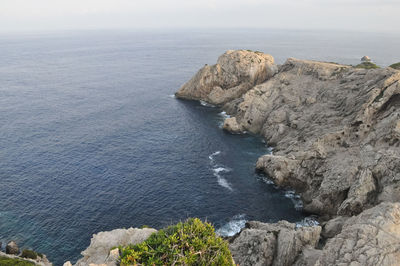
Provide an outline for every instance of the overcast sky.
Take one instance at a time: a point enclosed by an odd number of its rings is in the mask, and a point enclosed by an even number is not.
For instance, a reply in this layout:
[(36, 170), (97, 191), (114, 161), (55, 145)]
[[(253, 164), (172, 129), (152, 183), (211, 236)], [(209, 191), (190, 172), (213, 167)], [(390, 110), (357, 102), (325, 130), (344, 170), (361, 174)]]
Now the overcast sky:
[(100, 0), (0, 0), (0, 31), (4, 32), (42, 30), (89, 29), (108, 29), (112, 28), (131, 29), (160, 28), (233, 28), (237, 27), (246, 28), (280, 28), (303, 29), (345, 29), (359, 31), (373, 31), (400, 32), (400, 0), (241, 0)]

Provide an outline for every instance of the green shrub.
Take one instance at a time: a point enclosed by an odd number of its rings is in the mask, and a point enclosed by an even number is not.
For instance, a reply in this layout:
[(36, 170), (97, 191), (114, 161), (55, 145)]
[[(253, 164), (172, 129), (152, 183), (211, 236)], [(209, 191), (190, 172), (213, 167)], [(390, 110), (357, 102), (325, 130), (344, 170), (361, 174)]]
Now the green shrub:
[(233, 265), (232, 257), (227, 242), (220, 237), (216, 236), (213, 226), (196, 218), (191, 218), (183, 223), (181, 222), (177, 224), (161, 230), (153, 234), (145, 241), (139, 244), (126, 247), (121, 247), (122, 252), (121, 258), (121, 265), (170, 265), (174, 264), (179, 265)]
[(34, 266), (35, 264), (33, 262), (27, 261), (20, 259), (11, 258), (5, 257), (0, 256), (0, 265), (3, 266)]
[(375, 64), (371, 62), (363, 62), (363, 63), (356, 65), (355, 68), (371, 69), (374, 69), (381, 68)]
[(36, 259), (38, 255), (36, 252), (32, 250), (24, 249), (22, 252), (21, 257), (26, 258), (32, 259)]
[(398, 63), (397, 63), (390, 65), (390, 67), (396, 69), (400, 70), (400, 62)]

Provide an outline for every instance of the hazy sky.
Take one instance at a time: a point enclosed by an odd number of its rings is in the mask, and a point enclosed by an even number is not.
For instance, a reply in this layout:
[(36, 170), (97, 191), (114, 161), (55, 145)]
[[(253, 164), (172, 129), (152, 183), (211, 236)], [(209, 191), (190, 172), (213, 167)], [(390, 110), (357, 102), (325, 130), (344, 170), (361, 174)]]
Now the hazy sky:
[(332, 29), (344, 29), (366, 31), (400, 32), (400, 0), (242, 0), (100, 0), (0, 0), (0, 32), (40, 30), (77, 29), (142, 28), (224, 28), (228, 27), (255, 28)]

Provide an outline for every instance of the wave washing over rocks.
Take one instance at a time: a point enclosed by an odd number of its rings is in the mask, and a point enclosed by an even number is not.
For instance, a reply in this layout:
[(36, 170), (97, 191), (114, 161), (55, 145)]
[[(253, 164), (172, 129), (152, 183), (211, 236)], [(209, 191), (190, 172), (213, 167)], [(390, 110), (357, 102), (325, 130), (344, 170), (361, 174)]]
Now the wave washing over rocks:
[[(176, 94), (180, 99), (198, 100), (220, 107), (230, 116), (225, 119), (223, 129), (233, 133), (249, 132), (262, 135), (270, 145), (274, 146), (274, 154), (267, 154), (258, 159), (256, 168), (281, 188), (291, 188), (299, 194), (305, 211), (319, 216), (320, 225), (306, 227), (281, 221), (274, 224), (248, 222), (245, 229), (231, 239), (231, 248), (235, 261), (241, 265), (398, 265), (400, 261), (400, 140), (400, 71), (391, 68), (373, 69), (361, 69), (346, 65), (289, 58), (283, 65), (276, 65), (272, 56), (264, 53), (240, 50), (227, 52), (218, 58), (217, 64), (204, 66), (194, 77), (182, 86)], [(287, 195), (295, 198), (292, 192)]]
[[(272, 56), (258, 52), (240, 50), (227, 52), (219, 57), (216, 65), (206, 65), (176, 93), (176, 98), (200, 100), (203, 105), (221, 107), (225, 111), (223, 129), (233, 133), (249, 132), (262, 135), (269, 145), (274, 145), (274, 151), (258, 159), (256, 168), (278, 187), (282, 188), (287, 197), (302, 203), (304, 208), (311, 216), (297, 223), (282, 221), (271, 223), (247, 221), (245, 215), (238, 215), (216, 232), (222, 235), (229, 235), (230, 249), (238, 265), (399, 265), (400, 259), (400, 94), (400, 71), (391, 68), (377, 69), (358, 69), (351, 66), (290, 58), (281, 66), (276, 65)], [(110, 248), (128, 243), (137, 243), (147, 238), (155, 229), (135, 229), (131, 228), (99, 233), (93, 236), (90, 246), (82, 253), (83, 257), (76, 265), (116, 265), (119, 250)], [(224, 171), (216, 162), (216, 157), (222, 152), (218, 151), (209, 156), (210, 162), (217, 175)]]

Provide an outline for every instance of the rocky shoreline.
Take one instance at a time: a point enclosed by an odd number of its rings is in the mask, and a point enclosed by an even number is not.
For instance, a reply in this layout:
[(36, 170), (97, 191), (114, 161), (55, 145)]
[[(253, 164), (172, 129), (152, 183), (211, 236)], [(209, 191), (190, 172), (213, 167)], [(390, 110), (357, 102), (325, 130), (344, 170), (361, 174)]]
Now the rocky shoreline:
[(219, 57), (216, 65), (203, 67), (192, 79), (182, 86), (176, 94), (178, 98), (204, 101), (222, 108), (232, 117), (225, 119), (224, 129), (234, 133), (249, 132), (263, 136), (269, 145), (275, 146), (273, 154), (262, 156), (257, 162), (256, 169), (266, 174), (277, 186), (294, 188), (301, 196), (306, 212), (319, 215), (322, 227), (315, 227), (311, 232), (304, 232), (287, 223), (267, 224), (252, 222), (232, 240), (231, 247), (235, 261), (242, 265), (397, 265), (400, 261), (400, 171), (400, 71), (391, 68), (367, 69), (333, 63), (310, 61), (290, 58), (281, 66), (276, 65), (272, 56), (258, 52), (240, 50), (227, 52)]
[[(325, 265), (398, 265), (400, 261), (400, 151), (400, 71), (391, 68), (377, 69), (364, 69), (346, 65), (289, 58), (283, 65), (276, 65), (272, 56), (258, 52), (240, 50), (227, 52), (220, 57), (216, 65), (205, 66), (175, 94), (178, 98), (203, 101), (222, 108), (230, 117), (225, 119), (224, 129), (233, 133), (249, 132), (263, 136), (269, 145), (274, 147), (273, 153), (259, 157), (255, 170), (263, 173), (279, 187), (295, 189), (301, 196), (305, 212), (318, 215), (321, 225), (301, 226), (284, 221), (274, 223), (248, 222), (241, 232), (227, 239), (235, 262), (240, 265), (296, 265), (300, 266)], [(82, 253), (83, 257), (74, 265), (117, 265), (120, 251), (115, 247), (144, 242), (156, 229), (128, 228), (99, 233), (93, 236), (90, 246)], [(64, 266), (72, 266), (69, 261)]]
[[(2, 244), (0, 241), (0, 265), (6, 264), (7, 265), (15, 264), (22, 265), (33, 265), (50, 266), (53, 264), (47, 259), (46, 255), (39, 253), (29, 249), (25, 249), (21, 251), (16, 242), (14, 241), (9, 241), (5, 247), (5, 252), (1, 252)], [(4, 261), (7, 260), (7, 262)]]

